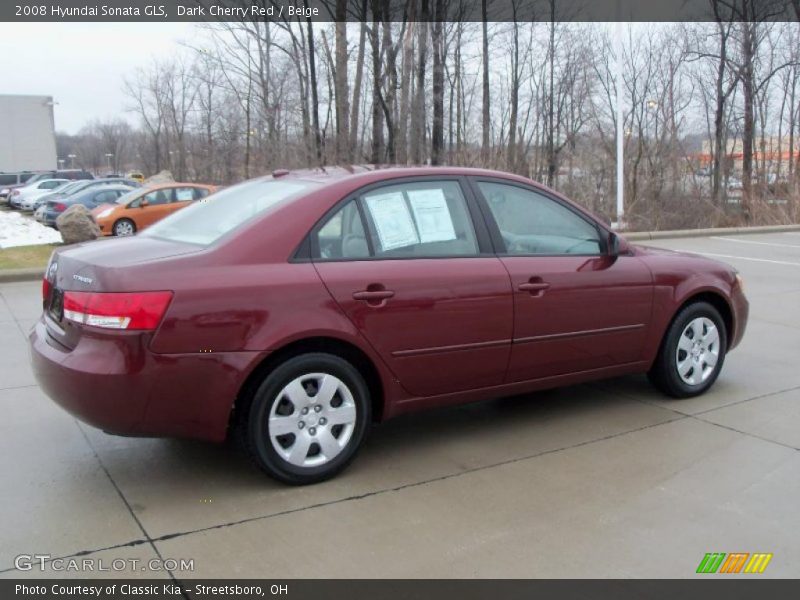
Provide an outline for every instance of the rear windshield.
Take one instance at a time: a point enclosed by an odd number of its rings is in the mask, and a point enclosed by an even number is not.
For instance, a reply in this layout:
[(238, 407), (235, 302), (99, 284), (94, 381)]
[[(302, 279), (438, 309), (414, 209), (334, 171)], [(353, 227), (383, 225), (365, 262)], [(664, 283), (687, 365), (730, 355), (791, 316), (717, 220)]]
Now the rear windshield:
[(230, 231), (281, 202), (297, 197), (318, 184), (307, 181), (283, 181), (270, 178), (248, 181), (219, 191), (171, 215), (145, 230), (141, 235), (203, 245), (209, 245)]

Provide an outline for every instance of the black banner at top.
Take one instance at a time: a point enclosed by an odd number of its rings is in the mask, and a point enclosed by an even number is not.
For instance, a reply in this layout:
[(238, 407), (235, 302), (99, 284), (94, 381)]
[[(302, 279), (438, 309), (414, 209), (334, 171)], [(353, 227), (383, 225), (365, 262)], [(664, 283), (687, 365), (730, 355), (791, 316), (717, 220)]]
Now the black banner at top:
[(638, 22), (679, 21), (800, 21), (800, 0), (3, 0), (0, 4), (0, 22), (41, 22), (228, 21), (290, 21), (310, 19), (314, 21), (459, 21), (468, 22), (491, 21), (615, 21)]

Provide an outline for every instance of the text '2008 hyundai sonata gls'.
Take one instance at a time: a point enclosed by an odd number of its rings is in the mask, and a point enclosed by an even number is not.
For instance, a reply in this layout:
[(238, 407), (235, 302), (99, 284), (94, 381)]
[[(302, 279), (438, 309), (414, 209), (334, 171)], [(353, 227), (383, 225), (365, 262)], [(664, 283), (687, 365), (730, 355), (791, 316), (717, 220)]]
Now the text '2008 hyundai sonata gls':
[(177, 436), (219, 441), (235, 434), (261, 469), (288, 483), (309, 483), (328, 478), (348, 465), (372, 423), (417, 409), (461, 403), (630, 373), (647, 373), (659, 389), (675, 398), (702, 394), (716, 381), (726, 353), (741, 340), (749, 312), (740, 277), (732, 267), (699, 256), (632, 246), (568, 199), (523, 177), (483, 170), (453, 168), (341, 169), (283, 172), (228, 188), (167, 218), (135, 237), (73, 246), (53, 253), (43, 284), (44, 312), (29, 336), (34, 369), (43, 390), (77, 418), (109, 432), (137, 436)]

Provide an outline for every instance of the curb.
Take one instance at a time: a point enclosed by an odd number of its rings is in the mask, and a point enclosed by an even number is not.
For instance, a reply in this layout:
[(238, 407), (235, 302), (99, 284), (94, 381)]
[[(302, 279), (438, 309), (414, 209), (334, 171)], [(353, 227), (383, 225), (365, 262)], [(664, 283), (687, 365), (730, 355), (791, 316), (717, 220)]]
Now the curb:
[(800, 225), (778, 225), (774, 226), (733, 227), (727, 228), (715, 228), (683, 230), (640, 232), (619, 232), (621, 236), (630, 241), (651, 240), (670, 238), (683, 238), (702, 237), (720, 235), (769, 233), (787, 232), (800, 231)]
[(44, 268), (24, 268), (20, 269), (14, 269), (0, 270), (0, 283), (14, 282), (29, 281), (33, 281), (42, 279), (44, 275)]

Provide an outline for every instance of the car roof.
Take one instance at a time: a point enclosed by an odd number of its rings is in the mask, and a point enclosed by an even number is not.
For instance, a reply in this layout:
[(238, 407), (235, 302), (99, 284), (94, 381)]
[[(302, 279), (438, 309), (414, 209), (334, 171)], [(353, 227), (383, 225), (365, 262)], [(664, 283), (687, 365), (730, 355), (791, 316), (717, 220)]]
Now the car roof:
[(385, 180), (402, 177), (421, 176), (473, 176), (498, 177), (529, 182), (526, 178), (510, 173), (479, 168), (446, 166), (416, 166), (363, 164), (365, 165), (331, 166), (294, 170), (277, 169), (262, 179), (298, 179), (323, 183), (328, 183), (350, 179), (369, 179), (375, 181)]

